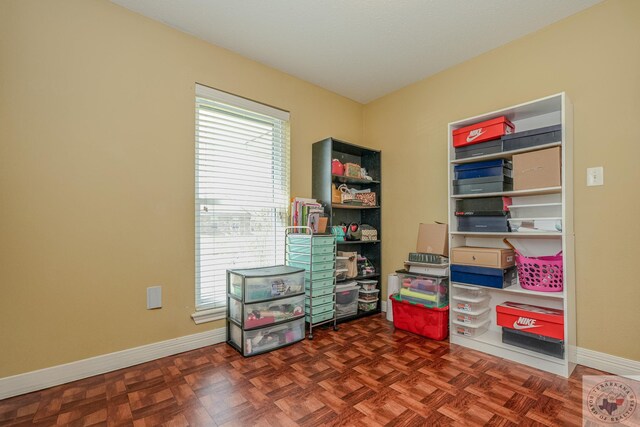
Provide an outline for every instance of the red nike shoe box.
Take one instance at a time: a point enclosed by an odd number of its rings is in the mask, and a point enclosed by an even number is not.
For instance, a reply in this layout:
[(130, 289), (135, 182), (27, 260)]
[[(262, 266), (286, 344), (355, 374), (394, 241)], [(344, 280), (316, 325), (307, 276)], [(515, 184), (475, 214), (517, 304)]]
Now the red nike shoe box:
[(478, 123), (455, 130), (452, 133), (454, 147), (461, 147), (499, 138), (504, 135), (513, 133), (515, 130), (515, 126), (504, 116)]
[(563, 310), (537, 306), (513, 302), (505, 302), (496, 306), (497, 318), (497, 324), (503, 327), (562, 340), (564, 339), (564, 314)]

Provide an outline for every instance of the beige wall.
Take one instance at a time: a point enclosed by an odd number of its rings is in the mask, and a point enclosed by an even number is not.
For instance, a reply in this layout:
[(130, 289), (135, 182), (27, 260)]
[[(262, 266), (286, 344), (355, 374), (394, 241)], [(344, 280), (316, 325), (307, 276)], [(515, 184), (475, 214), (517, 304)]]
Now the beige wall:
[[(418, 222), (447, 221), (447, 123), (563, 91), (568, 94), (574, 104), (574, 167), (578, 346), (640, 361), (640, 343), (636, 326), (640, 295), (639, 274), (635, 264), (640, 258), (640, 221), (636, 218), (640, 208), (640, 166), (640, 140), (637, 133), (640, 111), (640, 2), (633, 0), (610, 0), (549, 27), (368, 104), (364, 110), (365, 142), (383, 149), (383, 187), (384, 271), (388, 273), (400, 267), (406, 255), (414, 246)], [(601, 187), (586, 187), (586, 167), (600, 165), (605, 167), (605, 185)]]
[[(361, 144), (362, 132), (362, 109), (361, 105), (142, 17), (107, 1), (46, 1), (18, 0), (0, 2), (0, 373), (2, 377), (221, 327), (222, 321), (195, 326), (189, 316), (194, 310), (194, 106), (194, 82), (198, 82), (291, 111), (292, 168), (291, 185), (293, 195), (311, 196), (311, 143), (330, 135)], [(163, 309), (152, 311), (145, 310), (146, 286), (163, 284)]]

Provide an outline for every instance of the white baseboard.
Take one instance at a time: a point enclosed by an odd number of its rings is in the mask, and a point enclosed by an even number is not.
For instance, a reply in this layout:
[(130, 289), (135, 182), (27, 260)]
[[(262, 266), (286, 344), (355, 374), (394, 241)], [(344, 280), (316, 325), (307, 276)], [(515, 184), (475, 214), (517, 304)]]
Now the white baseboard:
[(578, 347), (577, 350), (577, 357), (576, 362), (581, 365), (589, 367), (632, 379), (636, 379), (640, 378), (640, 361), (631, 360), (612, 355)]
[[(101, 374), (187, 351), (224, 342), (226, 341), (226, 328), (219, 328), (213, 330), (164, 341), (82, 360), (0, 379), (0, 400), (10, 397)], [(578, 364), (629, 378), (636, 379), (640, 378), (640, 362), (582, 348), (577, 348), (577, 361)], [(386, 312), (387, 305), (385, 301), (381, 301), (382, 311)]]
[(101, 374), (187, 351), (215, 344), (226, 342), (226, 328), (218, 328), (213, 330), (150, 344), (69, 363), (0, 379), (0, 400), (10, 397)]
[(387, 301), (383, 300), (382, 302), (381, 300), (381, 310), (382, 312), (386, 312), (387, 310)]

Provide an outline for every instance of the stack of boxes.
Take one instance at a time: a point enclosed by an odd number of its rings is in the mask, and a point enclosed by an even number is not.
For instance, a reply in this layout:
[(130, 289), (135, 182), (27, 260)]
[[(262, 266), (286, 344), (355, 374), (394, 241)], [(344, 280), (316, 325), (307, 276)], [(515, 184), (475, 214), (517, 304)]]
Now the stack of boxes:
[(502, 288), (516, 284), (517, 274), (515, 263), (515, 255), (513, 250), (507, 249), (463, 246), (451, 249), (451, 280), (458, 289), (453, 298), (453, 321), (454, 329), (452, 333), (473, 337), (478, 336), (487, 331), (489, 326), (490, 296), (486, 290), (476, 287)]
[(405, 264), (405, 269), (396, 271), (400, 282), (400, 288), (399, 292), (390, 296), (389, 300), (392, 305), (394, 326), (435, 340), (444, 340), (448, 335), (448, 318), (449, 314), (448, 297), (448, 275), (449, 271), (448, 252), (448, 226), (444, 224), (420, 224), (416, 252), (409, 254), (409, 259)]
[[(457, 221), (457, 231), (479, 233), (541, 232), (559, 232), (563, 229), (560, 216), (561, 203), (557, 194), (561, 185), (561, 152), (562, 130), (560, 124), (513, 134), (515, 127), (503, 116), (453, 131), (453, 143), (456, 161), (484, 155), (484, 161), (469, 162), (465, 160), (454, 165), (453, 195), (487, 194), (487, 197), (460, 198), (455, 201), (455, 214)], [(491, 321), (491, 292), (486, 288), (501, 289), (518, 284), (518, 275), (514, 250), (508, 248), (460, 246), (451, 249), (451, 281), (455, 291), (452, 296), (452, 334), (476, 337), (487, 331)], [(496, 303), (496, 324), (503, 327), (503, 343), (562, 358), (564, 353), (564, 319), (562, 310), (536, 306), (515, 302)], [(533, 190), (552, 195), (526, 199), (528, 193), (516, 194), (522, 190)], [(535, 150), (506, 155), (500, 153), (531, 148)], [(534, 149), (543, 144), (551, 144), (550, 148)], [(511, 192), (511, 198), (499, 193)], [(499, 246), (495, 242), (487, 246)]]

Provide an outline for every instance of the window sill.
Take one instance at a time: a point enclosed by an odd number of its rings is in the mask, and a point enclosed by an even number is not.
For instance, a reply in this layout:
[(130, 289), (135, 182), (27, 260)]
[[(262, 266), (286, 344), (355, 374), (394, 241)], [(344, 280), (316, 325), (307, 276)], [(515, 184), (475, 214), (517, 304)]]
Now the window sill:
[(217, 308), (198, 311), (192, 314), (191, 316), (195, 324), (199, 324), (225, 319), (226, 317), (226, 308), (222, 307), (223, 308)]

